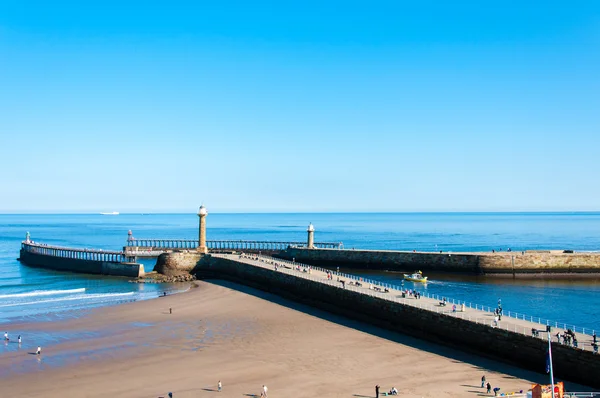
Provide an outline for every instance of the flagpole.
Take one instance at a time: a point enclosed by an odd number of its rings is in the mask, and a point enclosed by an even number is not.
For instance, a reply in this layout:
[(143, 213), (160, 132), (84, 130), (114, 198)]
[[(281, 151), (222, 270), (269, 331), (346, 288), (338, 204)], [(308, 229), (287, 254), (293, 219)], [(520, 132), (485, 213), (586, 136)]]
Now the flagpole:
[(548, 352), (549, 360), (550, 378), (552, 390), (552, 398), (556, 398), (555, 393), (555, 389), (553, 373), (552, 355), (551, 348), (551, 338), (550, 329), (549, 327), (547, 328), (548, 334)]

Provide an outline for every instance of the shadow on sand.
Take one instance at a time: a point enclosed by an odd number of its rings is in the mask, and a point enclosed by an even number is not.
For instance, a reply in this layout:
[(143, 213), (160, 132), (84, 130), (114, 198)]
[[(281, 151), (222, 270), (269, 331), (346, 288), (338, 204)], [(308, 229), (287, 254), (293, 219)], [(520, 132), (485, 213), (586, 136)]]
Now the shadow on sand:
[[(231, 289), (316, 317), (343, 326), (347, 327), (423, 351), (439, 355), (461, 363), (467, 363), (481, 370), (482, 374), (489, 370), (506, 374), (505, 378), (510, 379), (516, 378), (523, 379), (542, 384), (548, 384), (548, 375), (523, 369), (518, 367), (457, 349), (430, 342), (387, 330), (308, 306), (288, 300), (276, 295), (235, 283), (219, 279), (207, 279), (205, 282)], [(589, 387), (565, 381), (566, 389), (572, 391), (593, 391)], [(355, 397), (365, 397), (367, 396), (355, 395)], [(245, 394), (247, 396), (255, 396), (257, 395)], [(475, 388), (480, 386), (469, 386)]]

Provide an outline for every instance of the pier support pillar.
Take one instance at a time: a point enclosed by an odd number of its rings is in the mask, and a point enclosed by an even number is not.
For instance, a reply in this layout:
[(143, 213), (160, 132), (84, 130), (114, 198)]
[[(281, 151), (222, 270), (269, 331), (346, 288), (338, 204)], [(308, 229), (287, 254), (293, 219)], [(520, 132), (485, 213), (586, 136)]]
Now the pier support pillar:
[(308, 237), (307, 244), (307, 248), (309, 249), (313, 249), (314, 247), (314, 226), (310, 223), (307, 229)]
[(204, 205), (201, 205), (198, 212), (199, 220), (199, 239), (198, 244), (197, 251), (201, 253), (208, 253), (208, 250), (206, 246), (206, 217), (208, 213)]

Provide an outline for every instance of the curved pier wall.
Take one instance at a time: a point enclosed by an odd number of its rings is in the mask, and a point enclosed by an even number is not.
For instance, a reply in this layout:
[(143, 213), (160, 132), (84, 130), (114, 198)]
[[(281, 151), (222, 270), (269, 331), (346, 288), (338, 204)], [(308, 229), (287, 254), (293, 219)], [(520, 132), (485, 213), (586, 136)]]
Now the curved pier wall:
[(357, 250), (289, 248), (278, 256), (280, 257), (308, 264), (334, 268), (338, 266), (345, 268), (368, 269), (396, 271), (445, 271), (487, 274), (522, 275), (531, 274), (600, 274), (600, 253), (527, 252), (479, 253), (445, 253)]
[[(442, 344), (449, 345), (497, 359), (539, 372), (545, 372), (547, 341), (477, 323), (408, 306), (364, 294), (270, 270), (226, 259), (212, 257), (209, 255), (199, 260), (195, 271), (198, 277), (223, 279), (249, 286), (335, 313), (387, 329)], [(558, 378), (600, 388), (600, 356), (587, 351), (578, 350), (553, 343), (554, 374)]]
[(67, 271), (71, 272), (117, 276), (138, 277), (144, 275), (144, 268), (143, 264), (133, 263), (122, 263), (87, 260), (61, 257), (32, 253), (21, 249), (19, 261), (27, 265), (61, 271)]

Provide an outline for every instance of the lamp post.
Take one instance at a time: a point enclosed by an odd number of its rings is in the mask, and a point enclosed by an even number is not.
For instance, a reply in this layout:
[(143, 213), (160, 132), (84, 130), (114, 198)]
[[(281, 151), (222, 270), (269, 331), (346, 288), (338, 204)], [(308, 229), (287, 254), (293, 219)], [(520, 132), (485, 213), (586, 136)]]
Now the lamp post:
[(555, 391), (554, 379), (553, 374), (552, 353), (551, 348), (551, 326), (547, 324), (546, 330), (547, 328), (548, 338), (548, 371), (549, 371), (552, 390), (552, 398), (556, 398)]

